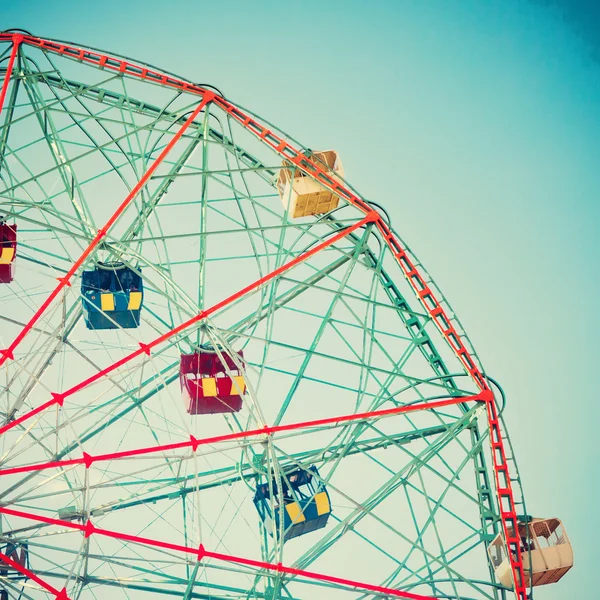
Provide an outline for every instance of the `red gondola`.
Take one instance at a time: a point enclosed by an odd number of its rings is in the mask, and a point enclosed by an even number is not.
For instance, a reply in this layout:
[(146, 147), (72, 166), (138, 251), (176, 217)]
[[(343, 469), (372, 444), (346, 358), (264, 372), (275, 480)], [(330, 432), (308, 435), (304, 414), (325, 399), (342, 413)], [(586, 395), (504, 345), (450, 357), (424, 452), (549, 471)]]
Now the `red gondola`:
[(208, 414), (237, 412), (241, 410), (246, 387), (244, 378), (240, 371), (238, 364), (244, 365), (242, 351), (237, 353), (237, 364), (225, 351), (221, 352), (225, 365), (216, 352), (203, 350), (190, 354), (181, 354), (180, 369), (180, 380), (182, 392), (186, 405), (186, 409), (189, 414)]
[(15, 224), (11, 225), (6, 224), (0, 216), (0, 283), (9, 283), (14, 279), (15, 269), (15, 262), (17, 247), (17, 227)]

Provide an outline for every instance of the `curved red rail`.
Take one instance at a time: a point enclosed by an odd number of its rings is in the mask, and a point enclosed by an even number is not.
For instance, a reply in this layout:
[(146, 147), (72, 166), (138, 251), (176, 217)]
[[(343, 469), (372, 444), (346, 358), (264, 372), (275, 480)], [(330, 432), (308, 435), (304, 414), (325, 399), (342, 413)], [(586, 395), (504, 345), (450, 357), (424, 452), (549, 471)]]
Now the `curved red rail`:
[[(211, 91), (181, 79), (129, 61), (90, 50), (27, 35), (6, 33), (0, 35), (0, 41), (12, 41), (15, 56), (19, 44), (25, 44), (105, 70), (109, 70), (156, 84), (201, 96), (203, 105), (211, 101), (225, 111), (245, 128), (282, 157), (320, 182), (323, 186), (364, 212), (368, 220), (375, 223), (417, 297), (444, 337), (455, 354), (481, 390), (491, 391), (483, 374), (471, 356), (447, 314), (404, 248), (378, 212), (339, 181), (335, 180), (320, 166), (295, 147), (229, 101)], [(509, 551), (515, 593), (518, 600), (528, 600), (523, 563), (518, 536), (517, 518), (513, 491), (495, 402), (487, 402), (487, 415), (495, 478), (496, 490), (502, 527)], [(1, 351), (0, 366), (7, 360), (14, 358), (13, 351), (54, 299), (104, 235), (133, 198), (128, 196), (104, 228), (99, 231), (89, 250), (84, 253), (8, 349)], [(11, 74), (12, 69), (8, 69), (2, 90), (5, 96)], [(135, 188), (137, 195), (151, 174), (143, 177)], [(61, 402), (57, 399), (45, 404), (44, 408)], [(163, 159), (173, 146), (165, 149)], [(127, 360), (139, 355), (138, 351), (130, 356)], [(200, 105), (195, 112), (194, 118), (201, 110)], [(125, 364), (121, 359), (117, 365)]]

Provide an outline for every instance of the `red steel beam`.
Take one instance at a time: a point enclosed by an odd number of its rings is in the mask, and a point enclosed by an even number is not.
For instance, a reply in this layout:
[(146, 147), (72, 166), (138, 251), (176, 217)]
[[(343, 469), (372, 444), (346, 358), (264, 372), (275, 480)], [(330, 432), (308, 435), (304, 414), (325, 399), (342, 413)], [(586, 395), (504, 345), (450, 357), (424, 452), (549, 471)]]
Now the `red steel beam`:
[[(361, 210), (366, 214), (376, 213), (376, 225), (400, 266), (409, 284), (453, 351), (480, 389), (491, 391), (485, 377), (471, 356), (444, 309), (396, 237), (378, 213), (348, 188), (332, 177), (320, 166), (279, 136), (221, 96), (215, 95), (212, 100), (243, 126), (284, 158), (318, 181), (325, 187)], [(510, 533), (511, 527), (516, 526), (516, 512), (511, 482), (497, 412), (493, 402), (487, 402), (488, 423), (495, 476), (497, 497), (504, 534), (508, 545), (515, 550), (509, 553), (516, 597), (520, 600), (528, 600), (522, 557), (519, 544), (508, 541), (514, 538)], [(24, 36), (23, 42), (50, 52), (104, 69), (111, 70), (160, 85), (200, 95), (212, 92), (186, 81), (125, 60), (96, 52), (30, 36)], [(0, 40), (11, 38), (11, 34), (0, 34)], [(508, 504), (509, 510), (501, 509)]]
[(107, 367), (61, 393), (52, 393), (52, 399), (0, 427), (0, 434), (4, 433), (54, 405), (62, 406), (66, 398), (73, 395), (142, 354), (150, 355), (153, 348), (198, 322), (207, 318), (219, 310), (256, 289), (319, 252), (339, 241), (357, 229), (366, 225), (374, 220), (375, 216), (371, 213), (361, 220), (328, 239), (249, 285), (216, 304), (148, 343), (140, 343), (140, 348), (134, 351)]
[(42, 304), (6, 350), (0, 350), (0, 367), (8, 359), (14, 359), (14, 351), (65, 286), (71, 286), (70, 280), (80, 267), (93, 251), (121, 215), (131, 203), (146, 184), (152, 175), (187, 129), (205, 106), (216, 96), (213, 92), (207, 91), (203, 99), (176, 133), (133, 188), (106, 223), (97, 233), (91, 242), (64, 277), (59, 278), (59, 283)]
[(339, 416), (275, 426), (270, 426), (205, 438), (198, 439), (193, 436), (185, 441), (93, 456), (84, 452), (82, 458), (66, 459), (3, 469), (0, 469), (0, 476), (12, 475), (20, 473), (30, 472), (75, 465), (84, 465), (87, 469), (94, 463), (121, 459), (181, 449), (190, 448), (195, 452), (201, 446), (254, 437), (329, 425), (334, 426), (353, 421), (382, 418), (406, 413), (410, 413), (424, 410), (431, 410), (474, 401), (489, 401), (485, 392), (478, 395), (419, 403), (386, 409)]
[(389, 596), (411, 600), (437, 600), (430, 596), (425, 596), (390, 588), (353, 580), (331, 576), (324, 574), (267, 562), (254, 560), (242, 557), (206, 550), (202, 544), (197, 548), (181, 545), (96, 527), (89, 519), (85, 525), (8, 508), (0, 506), (0, 513), (7, 515), (80, 531), (88, 538), (93, 535), (97, 535), (172, 551), (195, 555), (198, 561), (212, 558), (216, 560), (248, 566), (259, 569), (302, 577), (309, 579), (337, 584), (357, 590), (371, 591)]
[(2, 87), (0, 91), (0, 114), (1, 114), (12, 73), (14, 64), (18, 51), (19, 46), (23, 40), (23, 35), (16, 34), (11, 36), (13, 44), (7, 67), (7, 69)]
[(0, 561), (12, 568), (18, 571), (23, 575), (35, 582), (48, 592), (53, 594), (59, 600), (69, 600), (65, 588), (58, 590), (43, 580), (29, 569), (21, 565), (17, 562), (13, 560), (8, 556), (0, 552)]

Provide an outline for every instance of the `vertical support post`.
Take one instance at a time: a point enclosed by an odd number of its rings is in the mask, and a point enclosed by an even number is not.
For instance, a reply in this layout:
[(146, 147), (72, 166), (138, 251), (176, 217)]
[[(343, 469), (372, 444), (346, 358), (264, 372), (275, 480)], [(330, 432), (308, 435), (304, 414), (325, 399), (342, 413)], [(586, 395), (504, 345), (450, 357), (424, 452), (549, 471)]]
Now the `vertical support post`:
[(25, 36), (19, 34), (15, 34), (12, 39), (13, 45), (1, 91), (0, 92), (0, 115), (3, 108), (4, 102), (8, 89), (14, 65), (15, 60), (18, 52), (19, 47)]
[[(199, 266), (198, 278), (199, 276), (198, 296), (197, 300), (199, 309), (204, 311), (205, 305), (206, 271), (207, 241), (205, 234), (207, 230), (208, 200), (208, 195), (209, 145), (208, 147), (210, 126), (209, 123), (209, 110), (206, 110), (203, 126), (202, 169), (201, 203), (200, 210), (200, 231), (199, 258), (198, 262)], [(201, 341), (202, 330), (199, 328), (197, 332), (197, 344), (200, 345)]]

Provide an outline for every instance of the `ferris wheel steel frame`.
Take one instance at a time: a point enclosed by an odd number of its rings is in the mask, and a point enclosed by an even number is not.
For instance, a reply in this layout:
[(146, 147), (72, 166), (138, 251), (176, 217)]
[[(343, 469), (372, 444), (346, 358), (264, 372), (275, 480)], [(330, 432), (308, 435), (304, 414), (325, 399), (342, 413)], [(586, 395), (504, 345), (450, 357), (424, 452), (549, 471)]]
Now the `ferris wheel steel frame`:
[[(176, 327), (150, 341), (140, 344), (138, 349), (65, 391), (51, 393), (51, 399), (0, 427), (0, 435), (54, 406), (62, 406), (68, 398), (138, 357), (151, 354), (155, 348), (250, 292), (256, 290), (293, 267), (365, 226), (375, 227), (392, 253), (423, 308), (480, 390), (477, 396), (447, 398), (424, 403), (325, 419), (270, 426), (206, 439), (193, 438), (177, 443), (94, 456), (86, 453), (81, 457), (0, 470), (0, 476), (22, 472), (36, 471), (69, 465), (84, 465), (87, 469), (96, 461), (120, 459), (167, 450), (189, 448), (194, 452), (202, 445), (253, 437), (264, 438), (298, 429), (322, 426), (335, 426), (348, 421), (377, 419), (404, 412), (427, 410), (453, 404), (480, 403), (486, 411), (500, 521), (507, 545), (517, 600), (528, 600), (522, 554), (519, 544), (515, 498), (497, 403), (491, 385), (481, 370), (427, 279), (405, 250), (383, 216), (342, 182), (332, 178), (320, 164), (215, 91), (126, 60), (75, 46), (19, 33), (2, 33), (0, 40), (13, 43), (0, 95), (0, 115), (3, 108), (20, 45), (27, 45), (101, 69), (198, 96), (200, 101), (171, 139), (118, 208), (100, 229), (46, 299), (6, 349), (0, 350), (0, 366), (14, 359), (14, 352), (65, 287), (69, 287), (74, 275), (101, 242), (124, 211), (130, 205), (177, 142), (204, 108), (213, 103), (289, 163), (364, 213), (363, 219), (345, 228), (220, 302), (202, 310)], [(272, 572), (328, 582), (341, 587), (382, 593), (389, 596), (422, 600), (430, 597), (381, 586), (354, 581), (296, 568), (211, 551), (202, 546), (194, 548), (97, 528), (88, 520), (84, 525), (0, 507), (2, 513), (82, 531), (87, 539), (91, 535), (106, 536), (195, 555), (198, 561), (209, 558)], [(0, 553), (0, 559), (37, 583), (60, 600), (68, 600), (66, 589), (57, 590), (30, 570)]]

